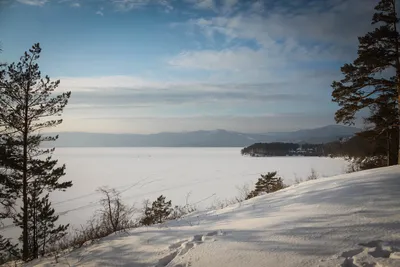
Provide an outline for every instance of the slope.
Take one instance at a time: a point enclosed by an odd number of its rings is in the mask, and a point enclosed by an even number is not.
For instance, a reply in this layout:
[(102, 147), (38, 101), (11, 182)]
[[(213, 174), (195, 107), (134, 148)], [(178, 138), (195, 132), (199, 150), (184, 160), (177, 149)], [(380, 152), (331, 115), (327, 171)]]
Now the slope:
[[(227, 266), (231, 267), (248, 266), (296, 267), (301, 266), (342, 266), (347, 267), (370, 266), (400, 266), (400, 167), (396, 166), (326, 178), (295, 185), (278, 192), (263, 196), (220, 210), (205, 212), (198, 212), (179, 220), (152, 227), (134, 229), (126, 233), (114, 234), (93, 245), (72, 252), (60, 260), (59, 266), (157, 266), (180, 267), (187, 266), (196, 267), (200, 266), (214, 267)], [(49, 258), (32, 264), (27, 266), (53, 266), (54, 260)]]

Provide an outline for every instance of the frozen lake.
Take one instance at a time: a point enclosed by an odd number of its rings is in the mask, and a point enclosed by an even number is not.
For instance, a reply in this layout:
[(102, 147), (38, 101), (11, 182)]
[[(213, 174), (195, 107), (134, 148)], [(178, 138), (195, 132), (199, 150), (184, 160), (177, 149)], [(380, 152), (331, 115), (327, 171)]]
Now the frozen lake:
[(64, 179), (73, 181), (73, 187), (64, 192), (57, 192), (52, 195), (53, 206), (60, 215), (61, 223), (69, 223), (73, 226), (84, 224), (98, 207), (98, 202), (100, 195), (96, 193), (96, 189), (101, 186), (107, 186), (116, 188), (122, 192), (123, 199), (128, 203), (140, 208), (144, 199), (153, 200), (161, 194), (172, 200), (173, 205), (185, 204), (187, 194), (191, 193), (189, 203), (197, 203), (198, 208), (206, 208), (219, 200), (231, 199), (238, 195), (237, 187), (256, 182), (260, 175), (270, 171), (277, 171), (286, 184), (292, 184), (296, 176), (305, 179), (313, 167), (320, 176), (330, 176), (345, 173), (346, 163), (343, 159), (335, 159), (319, 157), (276, 157), (254, 158), (240, 155), (240, 148), (58, 148), (55, 153), (55, 158), (67, 165), (67, 174)]

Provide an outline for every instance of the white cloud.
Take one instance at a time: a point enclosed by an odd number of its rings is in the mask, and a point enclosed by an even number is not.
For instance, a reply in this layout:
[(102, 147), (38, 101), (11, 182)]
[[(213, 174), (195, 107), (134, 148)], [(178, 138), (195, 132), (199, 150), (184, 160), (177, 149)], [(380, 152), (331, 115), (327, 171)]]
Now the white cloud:
[(169, 64), (173, 66), (185, 68), (190, 68), (208, 70), (226, 70), (239, 71), (251, 68), (263, 68), (268, 64), (265, 60), (266, 56), (265, 51), (257, 51), (244, 47), (233, 49), (227, 49), (219, 51), (211, 50), (191, 51), (183, 52), (169, 61)]
[(73, 3), (72, 2), (71, 7), (73, 7), (77, 8), (81, 6), (80, 3)]
[(239, 0), (223, 0), (223, 4), (226, 6), (231, 7), (236, 6), (234, 5), (238, 4)]
[(173, 10), (173, 5), (172, 7), (171, 1), (167, 0), (111, 0), (112, 4), (115, 6), (118, 11), (129, 11), (135, 9), (142, 8), (150, 4), (154, 4), (163, 7), (166, 12)]
[(192, 4), (193, 7), (199, 9), (203, 9), (216, 10), (216, 6), (214, 0), (184, 0), (187, 2), (191, 4)]
[[(233, 76), (238, 77), (238, 81), (233, 81), (231, 74), (226, 79), (218, 77), (213, 81), (195, 80), (184, 82), (178, 79), (174, 80), (149, 80), (133, 76), (73, 77), (58, 77), (61, 81), (59, 91), (72, 91), (72, 96), (64, 114), (65, 121), (59, 131), (91, 131), (100, 132), (104, 129), (111, 129), (115, 132), (145, 132), (176, 131), (223, 128), (229, 130), (252, 132), (260, 132), (270, 130), (285, 130), (291, 127), (295, 129), (302, 127), (315, 126), (328, 124), (333, 118), (333, 114), (311, 116), (306, 114), (302, 115), (288, 114), (287, 106), (298, 105), (314, 106), (310, 103), (329, 102), (330, 97), (328, 91), (321, 99), (321, 95), (312, 90), (323, 91), (320, 84), (314, 83), (317, 78), (306, 83), (307, 88), (298, 91), (298, 83), (305, 77), (287, 76), (277, 79), (264, 72), (258, 73), (269, 82), (258, 83), (250, 79), (246, 84), (240, 76), (242, 72), (238, 72)], [(257, 106), (263, 108), (258, 111), (250, 111)], [(313, 74), (318, 77), (318, 73)], [(243, 111), (238, 112), (238, 108)], [(270, 109), (271, 104), (274, 108)]]
[[(306, 6), (288, 7), (288, 3), (279, 3), (268, 10), (264, 10), (264, 2), (260, 1), (253, 2), (248, 9), (234, 15), (223, 16), (221, 15), (210, 18), (204, 18), (192, 19), (187, 22), (190, 29), (194, 27), (195, 33), (202, 32), (212, 45), (217, 36), (225, 39), (225, 49), (185, 51), (169, 60), (170, 65), (188, 68), (210, 70), (227, 70), (234, 71), (245, 69), (255, 71), (261, 70), (276, 72), (275, 68), (283, 66), (295, 66), (303, 62), (318, 62), (347, 61), (355, 56), (355, 50), (358, 36), (368, 30), (374, 3), (374, 0), (350, 0), (346, 1), (330, 0), (329, 5), (325, 6), (329, 1), (310, 1)], [(252, 42), (259, 45), (249, 49), (248, 42)], [(231, 5), (235, 5), (236, 1), (223, 0)], [(363, 24), (352, 22), (355, 21), (364, 21)], [(349, 7), (353, 6), (360, 6), (356, 9)], [(290, 4), (295, 5), (295, 1)]]
[(139, 8), (145, 6), (150, 3), (151, 0), (112, 0), (112, 2), (116, 7), (118, 10), (123, 11), (128, 11), (132, 9)]
[(42, 6), (48, 2), (48, 0), (16, 0), (19, 2), (23, 4), (31, 5), (36, 6)]
[(65, 88), (69, 90), (68, 88), (72, 88), (73, 91), (85, 91), (102, 90), (106, 90), (112, 88), (127, 88), (144, 89), (149, 87), (158, 88), (164, 88), (168, 84), (161, 82), (148, 81), (138, 77), (126, 76), (102, 76), (100, 77), (62, 77), (56, 78), (61, 80), (61, 88)]
[[(195, 129), (211, 129), (219, 123), (224, 126), (219, 128), (238, 130), (238, 123), (246, 119), (232, 120), (228, 116), (235, 114), (239, 116), (257, 117), (279, 117), (279, 114), (287, 112), (287, 107), (294, 105), (298, 106), (321, 102), (321, 96), (312, 94), (309, 89), (313, 87), (309, 82), (307, 90), (298, 91), (296, 87), (298, 81), (291, 82), (281, 81), (259, 83), (229, 82), (206, 82), (194, 81), (188, 82), (166, 81), (154, 81), (128, 76), (107, 76), (105, 77), (87, 77), (83, 78), (65, 77), (58, 77), (61, 81), (59, 91), (71, 91), (72, 95), (64, 114), (66, 121), (74, 122), (72, 124), (66, 123), (66, 130), (75, 130), (76, 125), (81, 125), (81, 131), (89, 131), (91, 126), (96, 131), (101, 131), (102, 127), (110, 128), (115, 123), (128, 118), (133, 122), (138, 122), (139, 128), (146, 131), (155, 131), (174, 130), (181, 131), (181, 127), (187, 127)], [(169, 121), (171, 118), (171, 124), (166, 124), (164, 128), (153, 128), (150, 122)], [(124, 127), (122, 123), (115, 127), (115, 132), (134, 131), (128, 126)], [(88, 118), (98, 119), (97, 124), (90, 125)], [(263, 107), (258, 111), (250, 111), (255, 107)], [(253, 127), (258, 125), (251, 118)], [(325, 101), (329, 101), (329, 97), (325, 97)], [(177, 128), (172, 127), (184, 123)], [(237, 108), (243, 110), (238, 113)], [(231, 123), (226, 125), (227, 119)], [(270, 109), (271, 105), (277, 107)], [(150, 118), (147, 123), (145, 118)]]
[(229, 13), (234, 11), (236, 6), (238, 5), (239, 1), (240, 0), (222, 0), (222, 4), (221, 9), (222, 13)]
[(260, 0), (258, 0), (254, 2), (250, 7), (250, 12), (259, 13), (261, 13), (265, 11), (264, 2)]
[(95, 14), (97, 15), (104, 16), (104, 13), (102, 11), (98, 10), (98, 12), (97, 10)]

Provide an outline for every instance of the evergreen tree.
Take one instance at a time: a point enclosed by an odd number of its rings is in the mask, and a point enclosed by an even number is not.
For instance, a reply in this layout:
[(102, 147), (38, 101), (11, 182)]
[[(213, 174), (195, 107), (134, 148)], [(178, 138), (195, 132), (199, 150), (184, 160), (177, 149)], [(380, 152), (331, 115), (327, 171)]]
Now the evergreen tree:
[(41, 199), (40, 204), (38, 209), (37, 228), (37, 242), (38, 252), (43, 256), (49, 247), (53, 244), (58, 240), (65, 236), (69, 225), (60, 225), (56, 226), (55, 224), (59, 217), (58, 215), (55, 215), (55, 209), (51, 208), (51, 204), (49, 200), (49, 195), (47, 194)]
[(365, 131), (358, 134), (373, 144), (374, 144), (373, 157), (381, 159), (382, 164), (377, 165), (376, 167), (388, 166), (397, 164), (399, 135), (398, 131), (399, 129), (396, 125), (399, 111), (397, 108), (397, 101), (393, 101), (394, 97), (387, 97), (385, 95), (381, 101), (372, 106), (371, 111), (371, 115), (365, 119), (366, 124), (371, 126)]
[(54, 127), (62, 123), (62, 119), (59, 118), (70, 97), (70, 91), (54, 96), (54, 92), (61, 81), (50, 81), (49, 77), (42, 78), (37, 62), (41, 51), (39, 44), (34, 44), (32, 48), (21, 57), (20, 62), (4, 66), (0, 70), (0, 124), (2, 128), (2, 139), (7, 149), (12, 148), (12, 157), (4, 164), (8, 171), (7, 175), (9, 182), (7, 186), (9, 191), (16, 193), (21, 202), (21, 210), (16, 217), (16, 222), (22, 227), (22, 257), (25, 261), (38, 256), (38, 225), (36, 218), (40, 215), (43, 193), (50, 192), (54, 190), (65, 190), (73, 184), (69, 181), (60, 183), (59, 178), (65, 175), (65, 165), (59, 166), (57, 160), (52, 159), (54, 149), (41, 149), (41, 142), (57, 140), (58, 136), (44, 136), (38, 133), (42, 129)]
[(172, 211), (171, 205), (172, 207), (171, 200), (167, 201), (165, 201), (166, 198), (162, 195), (158, 197), (157, 200), (152, 203), (152, 209), (154, 213), (155, 218), (158, 223), (161, 223), (166, 220), (171, 213)]
[(283, 183), (283, 181), (281, 177), (276, 177), (277, 173), (278, 172), (269, 172), (266, 174), (261, 176), (256, 183), (255, 188), (254, 190), (250, 192), (246, 198), (247, 199), (249, 199), (259, 195), (263, 193), (271, 193), (282, 189), (285, 187)]
[(141, 224), (147, 226), (151, 225), (156, 223), (156, 219), (155, 218), (154, 213), (150, 206), (146, 206), (144, 210), (144, 216), (141, 218), (140, 223)]
[[(39, 257), (39, 254), (43, 256), (51, 244), (52, 244), (58, 239), (62, 238), (65, 234), (69, 225), (60, 225), (56, 226), (56, 222), (60, 216), (55, 215), (55, 211), (51, 206), (49, 199), (49, 194), (43, 195), (43, 186), (40, 185), (40, 179), (37, 179), (31, 186), (29, 189), (28, 198), (28, 238), (29, 254), (28, 259), (34, 259)], [(23, 227), (23, 214), (19, 213), (14, 219), (14, 223), (18, 226)], [(23, 236), (21, 236), (19, 240), (23, 240)]]
[(171, 201), (165, 201), (165, 197), (161, 194), (152, 204), (150, 208), (150, 206), (146, 206), (144, 212), (144, 217), (140, 220), (141, 224), (146, 225), (150, 225), (164, 222), (169, 216), (173, 210), (171, 207), (172, 206)]
[[(0, 160), (0, 226), (3, 226), (3, 220), (12, 217), (12, 213), (15, 199), (15, 195), (12, 191), (11, 193), (6, 186), (8, 183), (8, 178), (6, 174), (5, 170), (2, 169), (1, 165), (4, 155), (4, 151), (0, 150), (0, 156), (2, 160)], [(0, 264), (4, 263), (12, 257), (17, 257), (17, 251), (16, 249), (17, 245), (13, 244), (9, 238), (6, 238), (0, 235)]]
[[(3, 138), (3, 126), (0, 121), (0, 226), (3, 226), (3, 220), (8, 218), (12, 218), (13, 210), (17, 196), (16, 192), (10, 188), (14, 187), (8, 174), (7, 167), (9, 161), (13, 150), (7, 150)], [(11, 240), (0, 235), (0, 264), (1, 264), (7, 261), (12, 257), (17, 257), (17, 251), (16, 249), (17, 245), (12, 243)], [(0, 81), (3, 77), (5, 72), (0, 72)], [(0, 62), (0, 69), (6, 65)], [(0, 45), (0, 52), (2, 52), (2, 49)]]
[[(400, 107), (400, 58), (400, 35), (398, 29), (399, 20), (396, 10), (396, 0), (380, 0), (375, 8), (376, 12), (372, 19), (372, 24), (378, 26), (374, 30), (359, 38), (358, 57), (352, 64), (346, 64), (340, 69), (345, 76), (340, 82), (334, 81), (332, 85), (333, 89), (332, 95), (333, 101), (338, 103), (340, 108), (335, 114), (335, 118), (338, 123), (344, 123), (349, 125), (354, 124), (355, 117), (357, 112), (366, 108), (373, 109), (378, 107), (384, 107), (380, 104), (385, 102), (394, 104), (399, 111)], [(384, 128), (386, 132), (395, 127), (400, 128), (398, 112), (394, 120), (381, 120), (378, 116), (370, 120), (375, 124), (379, 124), (381, 132)], [(393, 160), (389, 158), (388, 162), (399, 162), (398, 152), (396, 153), (387, 153), (392, 157), (397, 157)], [(399, 135), (390, 142), (393, 144), (398, 144)], [(399, 146), (395, 149), (399, 150)]]

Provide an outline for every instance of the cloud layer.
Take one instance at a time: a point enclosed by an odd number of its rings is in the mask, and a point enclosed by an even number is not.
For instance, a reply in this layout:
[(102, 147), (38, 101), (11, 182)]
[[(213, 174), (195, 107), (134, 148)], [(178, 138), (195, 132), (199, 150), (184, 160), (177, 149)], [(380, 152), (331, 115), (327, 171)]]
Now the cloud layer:
[[(76, 0), (16, 0), (22, 4), (43, 7), (50, 4), (66, 4), (77, 9), (92, 5), (91, 12), (104, 17), (97, 20), (105, 20), (109, 18), (139, 14), (134, 12), (159, 11), (170, 16), (161, 22), (168, 21), (169, 35), (177, 39), (181, 51), (162, 55), (155, 77), (145, 79), (139, 75), (100, 76), (92, 77), (61, 77), (61, 90), (72, 90), (73, 96), (65, 115), (76, 124), (66, 123), (72, 129), (80, 125), (95, 129), (98, 118), (117, 131), (157, 131), (224, 128), (231, 130), (259, 132), (284, 130), (309, 127), (332, 123), (335, 107), (330, 101), (330, 85), (333, 80), (340, 78), (339, 66), (356, 56), (357, 38), (371, 28), (370, 21), (376, 0), (293, 0), (271, 1), (251, 0), (247, 1), (229, 0), (97, 0), (80, 1)], [(131, 34), (131, 28), (126, 33), (120, 32), (121, 36)], [(151, 32), (155, 36), (161, 33)]]

